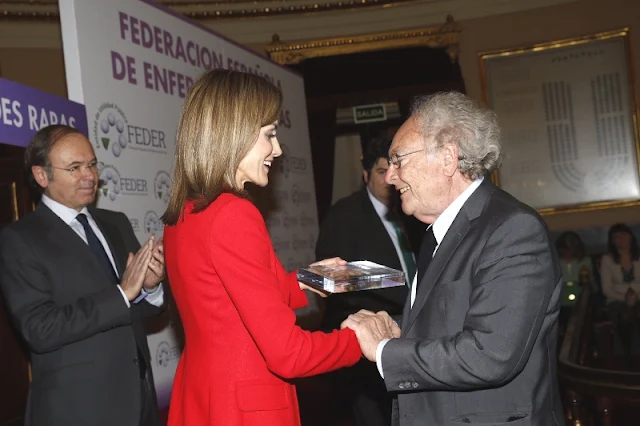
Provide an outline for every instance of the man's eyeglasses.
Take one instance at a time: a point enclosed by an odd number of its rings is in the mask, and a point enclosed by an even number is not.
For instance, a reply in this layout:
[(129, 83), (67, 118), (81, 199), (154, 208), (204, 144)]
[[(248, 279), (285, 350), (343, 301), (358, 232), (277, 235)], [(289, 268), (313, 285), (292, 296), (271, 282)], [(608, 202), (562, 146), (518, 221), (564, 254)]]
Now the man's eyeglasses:
[(66, 168), (51, 166), (49, 166), (53, 169), (63, 170), (69, 173), (70, 176), (76, 178), (82, 177), (88, 171), (93, 174), (97, 171), (97, 161), (93, 161), (88, 164), (84, 165), (76, 165)]
[(423, 151), (424, 149), (425, 148), (402, 154), (393, 153), (387, 160), (389, 166), (393, 166), (396, 169), (400, 169), (402, 164), (401, 163), (401, 159), (406, 156)]

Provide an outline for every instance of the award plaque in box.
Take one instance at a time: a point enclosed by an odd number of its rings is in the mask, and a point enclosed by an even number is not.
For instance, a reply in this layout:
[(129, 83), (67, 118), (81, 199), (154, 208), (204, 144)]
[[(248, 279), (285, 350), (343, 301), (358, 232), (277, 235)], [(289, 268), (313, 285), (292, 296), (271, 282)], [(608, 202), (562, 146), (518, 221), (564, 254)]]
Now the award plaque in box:
[(330, 293), (338, 293), (383, 288), (401, 286), (405, 284), (405, 277), (403, 271), (394, 269), (368, 261), (355, 261), (350, 262), (345, 265), (315, 266), (298, 270), (297, 277), (298, 281)]

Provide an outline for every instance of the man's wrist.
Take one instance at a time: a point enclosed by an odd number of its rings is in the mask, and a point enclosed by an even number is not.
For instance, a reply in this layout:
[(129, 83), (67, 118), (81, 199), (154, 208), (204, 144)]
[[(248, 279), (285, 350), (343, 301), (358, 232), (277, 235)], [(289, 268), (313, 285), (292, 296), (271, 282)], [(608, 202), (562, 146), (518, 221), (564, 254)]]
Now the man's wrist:
[(149, 288), (145, 286), (143, 286), (144, 291), (148, 294), (152, 294), (156, 292), (159, 289), (161, 282), (159, 282), (153, 287)]
[(117, 285), (117, 287), (121, 294), (128, 308), (130, 307), (130, 301), (128, 296), (121, 286), (119, 285)]
[(379, 342), (376, 348), (376, 358), (375, 360), (377, 368), (381, 377), (384, 379), (384, 374), (382, 366), (382, 352), (384, 347), (388, 342), (388, 341), (392, 339), (384, 339), (380, 342)]

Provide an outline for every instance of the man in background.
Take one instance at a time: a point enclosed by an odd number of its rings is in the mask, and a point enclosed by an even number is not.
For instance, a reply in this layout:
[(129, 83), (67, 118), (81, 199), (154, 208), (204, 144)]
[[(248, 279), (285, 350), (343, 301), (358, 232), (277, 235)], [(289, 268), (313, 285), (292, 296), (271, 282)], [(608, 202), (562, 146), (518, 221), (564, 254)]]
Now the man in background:
[(158, 426), (158, 410), (151, 368), (151, 359), (142, 322), (144, 318), (160, 314), (164, 306), (163, 288), (160, 283), (164, 276), (164, 256), (161, 242), (154, 247), (153, 237), (141, 247), (125, 214), (92, 207), (98, 187), (97, 159), (88, 138), (69, 126), (53, 125), (42, 129), (36, 134), (25, 151), (25, 171), (32, 186), (44, 193), (36, 210), (0, 231), (0, 288), (13, 324), (29, 349), (32, 375), (25, 417), (25, 426)]
[[(316, 259), (340, 257), (348, 261), (366, 260), (404, 271), (409, 283), (415, 274), (415, 259), (397, 209), (397, 194), (394, 188), (383, 180), (388, 168), (387, 156), (391, 140), (386, 138), (372, 138), (367, 145), (362, 158), (364, 188), (336, 202), (327, 213), (322, 223), (316, 247)], [(390, 425), (391, 400), (386, 393), (383, 381), (372, 364), (363, 360), (355, 366), (332, 374), (332, 378), (350, 401), (357, 426)], [(399, 319), (408, 293), (406, 286), (391, 288), (336, 294), (326, 299), (326, 307), (322, 325), (323, 330), (337, 329), (348, 315), (364, 309), (375, 312), (383, 310)]]

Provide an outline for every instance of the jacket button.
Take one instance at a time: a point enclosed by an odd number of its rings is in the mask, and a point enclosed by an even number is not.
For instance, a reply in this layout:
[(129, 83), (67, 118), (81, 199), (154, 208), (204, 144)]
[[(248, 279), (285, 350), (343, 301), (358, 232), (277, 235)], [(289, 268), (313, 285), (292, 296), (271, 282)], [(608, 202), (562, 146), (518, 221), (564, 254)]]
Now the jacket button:
[(419, 384), (417, 382), (413, 382), (412, 385), (412, 387), (415, 388), (413, 389), (418, 388)]
[(139, 359), (136, 357), (134, 358), (133, 359), (133, 363), (136, 365), (140, 364), (139, 363)]
[(398, 387), (401, 389), (404, 389), (404, 383), (399, 383)]

